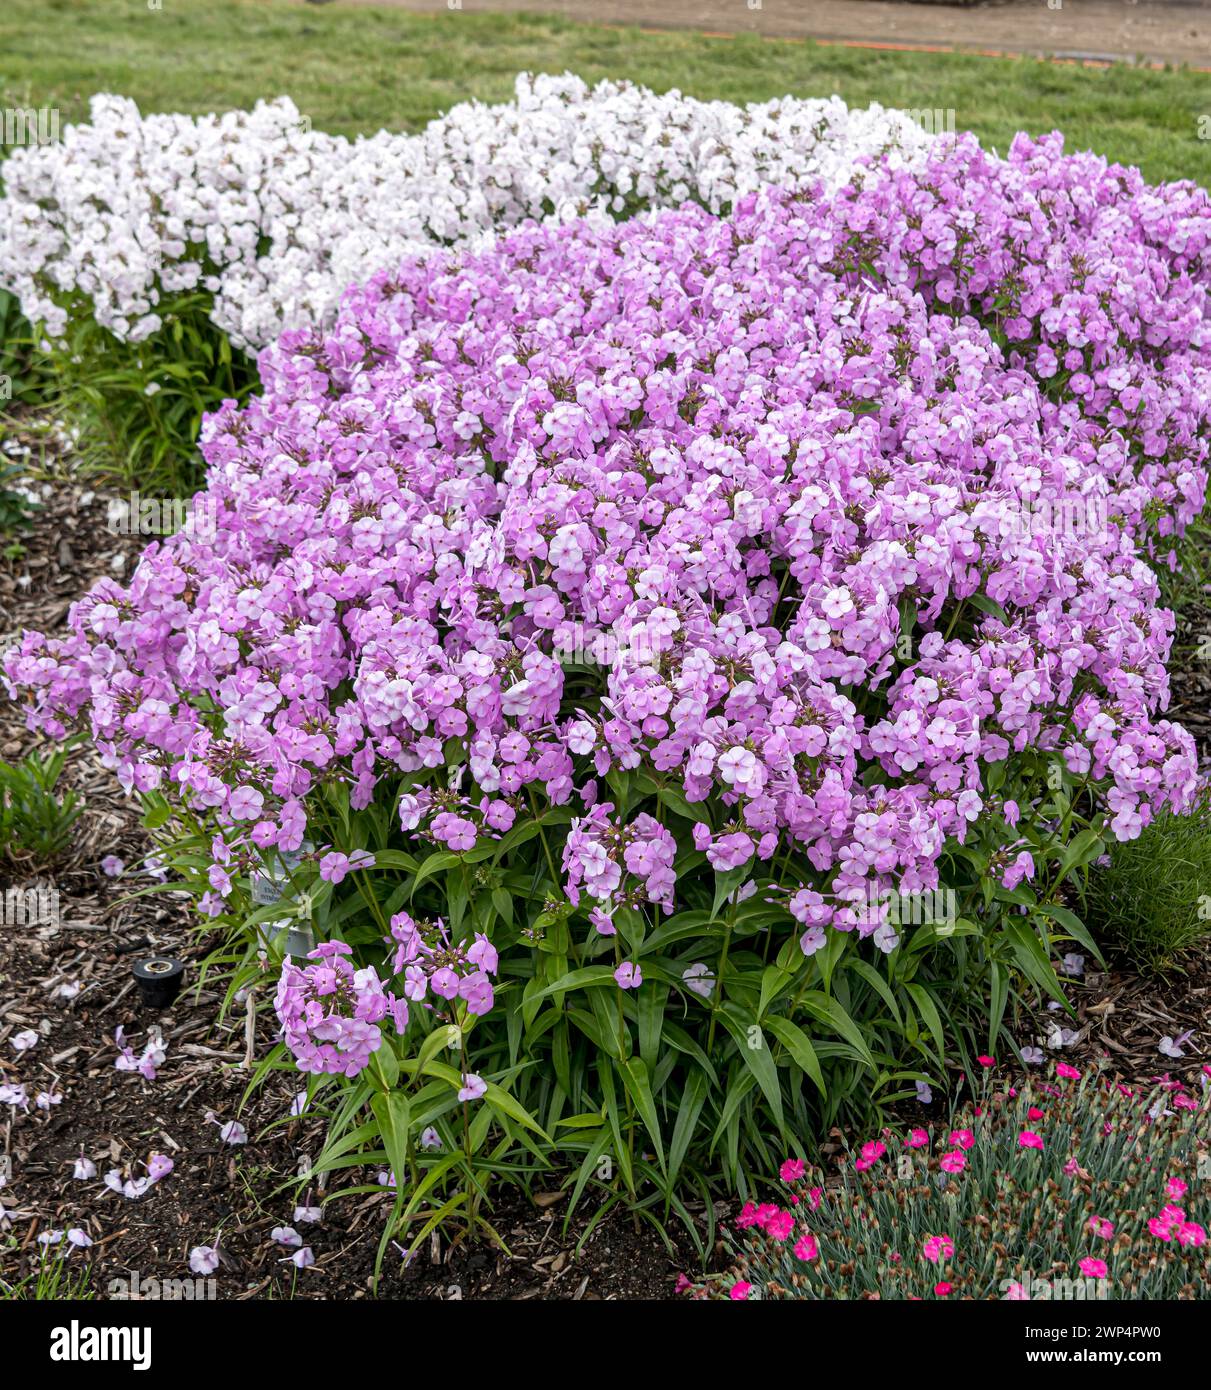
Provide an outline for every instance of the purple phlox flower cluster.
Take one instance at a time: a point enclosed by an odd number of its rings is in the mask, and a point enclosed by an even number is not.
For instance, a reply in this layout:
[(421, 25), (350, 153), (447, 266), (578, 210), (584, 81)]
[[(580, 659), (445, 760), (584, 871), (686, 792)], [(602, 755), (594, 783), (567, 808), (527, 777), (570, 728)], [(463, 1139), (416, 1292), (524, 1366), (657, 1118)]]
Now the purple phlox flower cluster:
[(402, 911), (391, 918), (390, 928), (395, 947), (392, 961), (393, 973), (404, 976), (404, 993), (408, 1001), (424, 1003), (429, 995), (446, 1002), (463, 1001), (469, 1014), (484, 1015), (491, 1010), (495, 997), (492, 979), (499, 967), (498, 953), (487, 937), (478, 931), (469, 944), (452, 942), (444, 922), (415, 921), (407, 912)]
[(389, 1016), (397, 1032), (403, 1033), (408, 1021), (407, 1002), (387, 992), (372, 966), (356, 970), (350, 960), (352, 950), (345, 942), (333, 941), (321, 944), (307, 956), (312, 963), (301, 967), (285, 961), (274, 1001), (285, 1042), (301, 1071), (354, 1076), (363, 1070), (383, 1041), (379, 1023)]
[(594, 923), (603, 934), (612, 934), (612, 912), (619, 907), (649, 902), (660, 905), (667, 914), (672, 911), (675, 874), (673, 867), (677, 849), (673, 835), (653, 817), (643, 812), (631, 818), (626, 825), (617, 825), (612, 802), (594, 804), (585, 816), (573, 820), (563, 851), (565, 890), (571, 903), (579, 905), (581, 889), (603, 907), (594, 910)]
[[(518, 797), (484, 796), (473, 802), (453, 789), (423, 788), (400, 797), (399, 814), (401, 828), (442, 848), (456, 852), (473, 850), (482, 838), (498, 838), (513, 826), (521, 803)], [(436, 740), (437, 761), (426, 758), (426, 766), (440, 766), (444, 760), (440, 741)], [(526, 743), (519, 734), (510, 747), (511, 751)]]

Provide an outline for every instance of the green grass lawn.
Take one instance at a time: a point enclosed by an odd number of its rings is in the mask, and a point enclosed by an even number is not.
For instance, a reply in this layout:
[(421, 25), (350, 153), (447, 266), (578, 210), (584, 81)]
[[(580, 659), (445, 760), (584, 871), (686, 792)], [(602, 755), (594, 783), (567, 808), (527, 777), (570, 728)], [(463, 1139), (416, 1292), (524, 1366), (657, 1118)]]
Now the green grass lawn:
[(1064, 129), (1071, 148), (1088, 148), (1142, 168), (1152, 180), (1190, 177), (1211, 186), (1211, 142), (1198, 140), (1198, 117), (1211, 111), (1211, 77), (1186, 70), (1080, 69), (1025, 59), (1003, 60), (968, 55), (872, 52), (763, 41), (755, 38), (713, 39), (692, 33), (607, 30), (546, 16), (474, 15), (458, 11), (429, 17), (390, 9), (292, 4), (282, 0), (162, 0), (162, 9), (150, 11), (145, 0), (1, 0), (0, 5), (0, 103), (59, 107), (65, 120), (81, 117), (92, 92), (113, 91), (133, 96), (144, 110), (205, 111), (250, 105), (256, 98), (288, 93), (319, 128), (351, 134), (379, 129), (415, 129), (460, 99), (506, 100), (516, 71), (574, 71), (588, 79), (628, 77), (662, 91), (675, 86), (698, 97), (738, 101), (838, 93), (850, 103), (955, 110), (957, 123), (1002, 152), (1014, 132)]

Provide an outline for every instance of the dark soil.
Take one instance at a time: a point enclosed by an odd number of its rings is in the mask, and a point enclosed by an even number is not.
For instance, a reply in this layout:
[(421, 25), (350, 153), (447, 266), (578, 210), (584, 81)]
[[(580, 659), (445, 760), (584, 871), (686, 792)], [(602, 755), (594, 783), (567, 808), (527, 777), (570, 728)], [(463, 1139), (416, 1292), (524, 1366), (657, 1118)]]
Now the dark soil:
[[(1171, 1078), (1198, 1092), (1201, 1065), (1211, 1062), (1211, 943), (1205, 942), (1166, 976), (1144, 977), (1135, 972), (1129, 963), (1108, 957), (1108, 969), (1103, 971), (1089, 958), (1085, 976), (1078, 980), (1064, 980), (1066, 992), (1077, 1012), (1076, 1021), (1059, 1010), (1039, 1013), (1035, 1036), (1028, 1040), (1042, 1047), (1049, 1058), (1083, 1064), (1096, 1062), (1101, 1070), (1138, 1084)], [(1162, 1037), (1175, 1038), (1186, 1031), (1193, 1033), (1181, 1059), (1170, 1059), (1158, 1049)], [(1062, 1048), (1048, 1049), (1048, 1036), (1057, 1025), (1076, 1033), (1076, 1038)]]
[[(88, 1285), (101, 1297), (126, 1297), (140, 1281), (190, 1278), (188, 1254), (195, 1245), (217, 1245), (222, 1259), (209, 1296), (220, 1298), (303, 1297), (346, 1299), (372, 1296), (375, 1251), (392, 1202), (389, 1190), (329, 1199), (323, 1181), (297, 1189), (293, 1181), (322, 1146), (323, 1120), (288, 1119), (296, 1081), (289, 1073), (276, 1073), (243, 1104), (250, 1073), (243, 1016), (215, 1024), (222, 999), (212, 990), (189, 988), (170, 1011), (144, 1010), (130, 987), (128, 946), (145, 939), (196, 962), (201, 947), (190, 944), (175, 910), (159, 924), (150, 905), (145, 918), (102, 936), (52, 928), (6, 934), (0, 945), (0, 1046), (5, 1080), (23, 1080), (29, 1092), (54, 1089), (64, 1098), (48, 1112), (10, 1110), (0, 1126), (0, 1150), (9, 1158), (12, 1178), (0, 1194), (0, 1279), (13, 1283), (38, 1268), (41, 1232), (82, 1227), (95, 1244), (71, 1259), (92, 1266)], [(454, 1248), (434, 1234), (405, 1267), (401, 1245), (388, 1250), (377, 1294), (382, 1298), (656, 1298), (669, 1296), (673, 1278), (693, 1258), (687, 1249), (670, 1256), (647, 1228), (636, 1232), (621, 1213), (599, 1224), (578, 1254), (575, 1247), (593, 1213), (587, 1202), (564, 1231), (565, 1198), (554, 1183), (531, 1204), (521, 1193), (502, 1196), (489, 1218), (509, 1249)], [(137, 1055), (153, 1029), (168, 1049), (155, 1081), (115, 1069), (114, 1030), (120, 1023)], [(100, 1177), (113, 1168), (137, 1178), (153, 1151), (174, 1159), (175, 1170), (135, 1201), (104, 1188)], [(316, 1256), (314, 1267), (297, 1271), (270, 1232), (293, 1225)], [(9, 1037), (31, 1027), (42, 1037), (14, 1066)], [(249, 1133), (246, 1144), (227, 1144), (210, 1115), (222, 1123), (238, 1117)], [(320, 1224), (294, 1222), (295, 1200), (324, 1207)], [(73, 1178), (73, 1165), (82, 1152), (96, 1164), (99, 1176), (86, 1182)], [(341, 1187), (376, 1183), (376, 1170), (341, 1173)], [(82, 983), (81, 993), (68, 1002), (51, 996), (64, 979)], [(254, 1052), (259, 1060), (269, 1042), (262, 1027)]]

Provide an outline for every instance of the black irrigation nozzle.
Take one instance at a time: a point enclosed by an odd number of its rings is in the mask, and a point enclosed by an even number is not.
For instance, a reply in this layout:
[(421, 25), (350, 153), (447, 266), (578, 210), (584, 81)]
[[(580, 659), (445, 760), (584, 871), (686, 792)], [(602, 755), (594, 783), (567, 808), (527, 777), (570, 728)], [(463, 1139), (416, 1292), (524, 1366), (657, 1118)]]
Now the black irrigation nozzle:
[(142, 957), (131, 964), (132, 973), (145, 1005), (158, 1008), (168, 1007), (175, 1001), (183, 985), (185, 966), (184, 962), (165, 956), (152, 955)]

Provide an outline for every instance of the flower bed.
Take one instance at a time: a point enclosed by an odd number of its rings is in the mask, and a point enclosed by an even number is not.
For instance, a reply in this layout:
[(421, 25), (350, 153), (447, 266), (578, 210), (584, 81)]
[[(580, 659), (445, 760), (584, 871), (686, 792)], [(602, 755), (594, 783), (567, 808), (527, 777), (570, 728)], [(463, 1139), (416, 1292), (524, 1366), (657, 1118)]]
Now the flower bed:
[[(232, 927), (238, 986), (260, 984), (264, 934), (302, 912), (330, 944), (282, 973), (276, 1003), (290, 1049), (317, 1094), (335, 1086), (333, 1167), (377, 1144), (400, 1176), (401, 1205), (462, 1182), (469, 1214), (505, 1154), (573, 1157), (583, 1185), (618, 1173), (629, 1192), (757, 1171), (778, 1135), (895, 1101), (982, 1035), (1007, 1048), (1017, 982), (1062, 999), (1051, 955), (1070, 939), (1097, 948), (1058, 892), (1115, 838), (1130, 839), (1162, 808), (1185, 809), (1197, 789), (1192, 741), (1164, 716), (1171, 623), (1148, 559), (1171, 562), (1180, 530), (1202, 507), (1206, 481), (1208, 196), (1188, 185), (1150, 190), (1135, 174), (1022, 137), (1002, 162), (968, 138), (936, 147), (922, 170), (886, 170), (827, 199), (782, 191), (744, 198), (729, 218), (691, 207), (617, 225), (526, 226), (489, 248), (414, 259), (350, 292), (329, 331), (290, 331), (261, 357), (265, 398), (218, 412), (203, 431), (215, 535), (186, 532), (148, 549), (128, 589), (106, 581), (73, 608), (68, 638), (28, 634), (4, 667), (36, 726), (57, 735), (83, 723), (126, 786), (141, 794), (203, 913)], [(277, 855), (293, 875), (287, 898), (255, 908), (253, 885)], [(897, 904), (936, 893), (956, 907), (907, 924)]]

